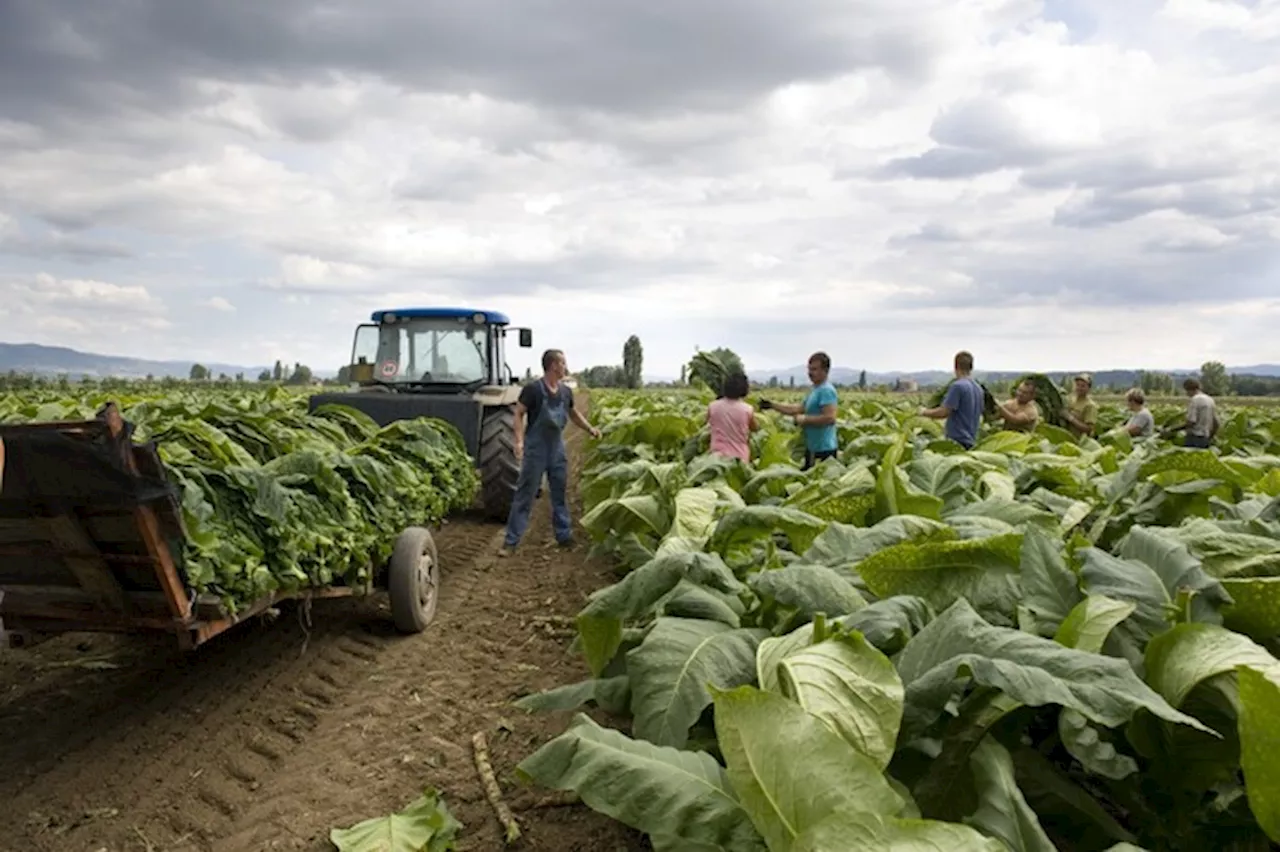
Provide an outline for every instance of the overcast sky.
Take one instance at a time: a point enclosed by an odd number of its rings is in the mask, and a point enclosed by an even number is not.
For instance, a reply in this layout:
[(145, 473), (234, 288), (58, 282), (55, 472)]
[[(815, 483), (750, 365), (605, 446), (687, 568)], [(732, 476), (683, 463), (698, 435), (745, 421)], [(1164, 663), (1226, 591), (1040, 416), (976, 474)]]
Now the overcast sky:
[(0, 340), (66, 345), (104, 353), (259, 364), (281, 358), (332, 371), (349, 356), (352, 328), (376, 308), (455, 303), (504, 311), (535, 330), (535, 345), (566, 348), (572, 367), (619, 360), (628, 333), (642, 337), (647, 375), (673, 375), (698, 346), (730, 345), (752, 369), (796, 365), (820, 347), (839, 364), (872, 370), (946, 368), (956, 348), (971, 348), (980, 368), (1037, 369), (1276, 362), (1280, 308), (1280, 0), (609, 0), (0, 0)]

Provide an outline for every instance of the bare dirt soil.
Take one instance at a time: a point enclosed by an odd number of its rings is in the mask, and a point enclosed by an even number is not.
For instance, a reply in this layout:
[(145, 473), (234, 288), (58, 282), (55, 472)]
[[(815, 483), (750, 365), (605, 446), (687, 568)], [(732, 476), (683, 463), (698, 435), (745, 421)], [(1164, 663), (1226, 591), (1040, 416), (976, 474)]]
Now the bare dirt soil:
[[(78, 634), (64, 636), (25, 651), (0, 649), (0, 850), (7, 852), (221, 852), (330, 849), (328, 830), (397, 811), (432, 786), (465, 825), (459, 844), (463, 850), (502, 850), (504, 834), (486, 799), (472, 760), (471, 737), (485, 730), (500, 783), (524, 833), (514, 850), (633, 852), (650, 848), (641, 836), (581, 806), (554, 801), (547, 791), (528, 789), (513, 777), (517, 762), (565, 727), (571, 713), (531, 716), (509, 705), (514, 698), (588, 676), (565, 631), (547, 617), (570, 617), (580, 609), (587, 593), (612, 581), (607, 565), (586, 560), (583, 547), (565, 553), (553, 545), (545, 496), (517, 557), (496, 559), (501, 527), (472, 517), (453, 518), (436, 533), (443, 575), (437, 619), (420, 635), (403, 637), (392, 630), (384, 596), (362, 601), (318, 601), (309, 609), (285, 606), (276, 618), (243, 624), (192, 653), (178, 651), (171, 640)], [(571, 500), (578, 518), (579, 432), (570, 440)]]

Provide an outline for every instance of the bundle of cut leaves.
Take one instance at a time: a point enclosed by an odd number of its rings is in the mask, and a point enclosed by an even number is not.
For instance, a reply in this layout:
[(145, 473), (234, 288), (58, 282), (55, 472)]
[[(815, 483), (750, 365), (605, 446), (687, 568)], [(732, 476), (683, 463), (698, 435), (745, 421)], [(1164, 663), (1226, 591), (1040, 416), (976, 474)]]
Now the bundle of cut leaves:
[[(994, 417), (996, 413), (996, 400), (987, 386), (981, 382), (977, 382), (983, 391), (984, 399), (983, 407), (984, 411), (984, 417)], [(940, 406), (945, 398), (947, 392), (956, 380), (953, 379), (936, 391), (931, 398), (930, 403), (931, 408)]]
[[(389, 556), (397, 535), (406, 526), (432, 523), (471, 504), (479, 481), (457, 430), (445, 422), (429, 419), (398, 421), (379, 430), (365, 415), (350, 410), (330, 409), (303, 416), (292, 429), (264, 419), (198, 420), (178, 420), (152, 433), (170, 476), (182, 486), (184, 518), (188, 535), (184, 566), (194, 590), (218, 594), (231, 609), (265, 594), (340, 583), (362, 585), (372, 580), (372, 570)], [(285, 452), (273, 456), (276, 446)]]

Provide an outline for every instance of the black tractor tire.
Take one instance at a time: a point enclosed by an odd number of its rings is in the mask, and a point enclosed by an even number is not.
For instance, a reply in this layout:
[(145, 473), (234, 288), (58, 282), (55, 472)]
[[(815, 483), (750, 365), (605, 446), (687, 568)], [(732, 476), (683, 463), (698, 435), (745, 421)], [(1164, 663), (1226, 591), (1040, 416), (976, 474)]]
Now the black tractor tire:
[(515, 459), (514, 445), (515, 410), (513, 406), (497, 406), (486, 409), (482, 422), (477, 462), (481, 477), (481, 493), (484, 510), (488, 518), (505, 523), (508, 518), (520, 470), (520, 463)]
[(401, 532), (395, 544), (388, 568), (387, 586), (393, 622), (397, 630), (406, 633), (421, 633), (434, 619), (438, 603), (440, 575), (437, 548), (429, 531), (421, 527), (410, 527)]

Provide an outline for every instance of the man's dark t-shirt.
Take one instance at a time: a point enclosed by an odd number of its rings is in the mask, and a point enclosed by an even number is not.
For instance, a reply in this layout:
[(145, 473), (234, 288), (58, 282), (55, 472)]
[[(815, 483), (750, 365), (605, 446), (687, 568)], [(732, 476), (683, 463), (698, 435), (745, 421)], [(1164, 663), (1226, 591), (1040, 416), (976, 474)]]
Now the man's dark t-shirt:
[(562, 383), (558, 386), (556, 393), (552, 395), (546, 388), (538, 388), (543, 382), (541, 378), (525, 385), (522, 389), (518, 401), (527, 409), (527, 425), (531, 425), (536, 422), (547, 395), (558, 397), (565, 403), (566, 410), (573, 410), (574, 406), (573, 390), (568, 386)]

